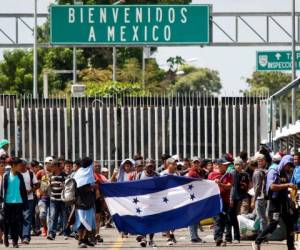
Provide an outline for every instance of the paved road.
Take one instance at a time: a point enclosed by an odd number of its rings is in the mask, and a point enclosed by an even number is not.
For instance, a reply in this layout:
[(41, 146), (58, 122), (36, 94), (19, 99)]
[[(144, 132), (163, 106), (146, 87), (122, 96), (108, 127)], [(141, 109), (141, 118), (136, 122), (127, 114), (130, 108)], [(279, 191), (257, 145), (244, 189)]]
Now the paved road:
[[(156, 235), (155, 240), (156, 244), (158, 245), (156, 249), (166, 249), (170, 250), (172, 248), (175, 250), (189, 249), (193, 250), (200, 249), (205, 249), (212, 250), (216, 249), (251, 250), (251, 242), (247, 241), (244, 241), (239, 244), (235, 244), (227, 245), (227, 247), (215, 247), (213, 240), (211, 231), (206, 231), (200, 234), (201, 238), (205, 239), (208, 242), (204, 244), (191, 244), (188, 237), (188, 233), (186, 229), (177, 230), (175, 235), (176, 235), (178, 242), (176, 245), (170, 247), (166, 245), (166, 239), (159, 234)], [(144, 249), (139, 247), (135, 240), (135, 236), (130, 236), (126, 239), (122, 239), (117, 232), (113, 229), (102, 230), (102, 235), (104, 239), (104, 243), (96, 245), (93, 249), (127, 250), (132, 249), (130, 250)], [(57, 237), (56, 241), (49, 241), (44, 238), (38, 237), (33, 237), (32, 243), (28, 246), (20, 245), (20, 248), (37, 249), (35, 250), (46, 249), (64, 250), (69, 249), (77, 249), (77, 242), (73, 239), (64, 240), (62, 237)], [(286, 249), (285, 242), (272, 242), (263, 246), (262, 249), (265, 250), (281, 250)], [(150, 249), (148, 246), (146, 249)]]

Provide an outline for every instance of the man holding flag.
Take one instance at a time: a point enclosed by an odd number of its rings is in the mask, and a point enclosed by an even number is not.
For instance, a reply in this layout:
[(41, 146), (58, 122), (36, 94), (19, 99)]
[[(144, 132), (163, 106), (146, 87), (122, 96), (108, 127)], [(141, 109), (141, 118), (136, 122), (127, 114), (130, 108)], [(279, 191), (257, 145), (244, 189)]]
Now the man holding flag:
[[(184, 228), (197, 223), (202, 219), (218, 215), (222, 210), (222, 206), (220, 198), (220, 191), (218, 185), (214, 182), (207, 180), (199, 180), (172, 175), (168, 174), (159, 178), (151, 178), (139, 181), (102, 184), (102, 190), (107, 204), (113, 219), (118, 230), (127, 232), (133, 234), (143, 235), (174, 230), (180, 228)], [(171, 162), (167, 162), (172, 166)]]

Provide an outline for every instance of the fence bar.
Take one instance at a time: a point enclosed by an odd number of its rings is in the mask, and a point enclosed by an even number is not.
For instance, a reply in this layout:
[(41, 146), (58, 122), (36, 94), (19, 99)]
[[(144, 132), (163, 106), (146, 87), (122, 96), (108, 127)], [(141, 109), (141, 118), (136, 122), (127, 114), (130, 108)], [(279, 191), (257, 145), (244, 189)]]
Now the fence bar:
[[(114, 113), (114, 147), (115, 155), (114, 153), (115, 163), (115, 167), (117, 167), (118, 159), (118, 120), (117, 113), (118, 109), (116, 105), (113, 109)], [(125, 152), (124, 148), (125, 144), (124, 125), (124, 108), (121, 108), (121, 118), (122, 126), (121, 131), (122, 131), (121, 135), (122, 151), (122, 159), (125, 159)]]
[(132, 158), (132, 134), (131, 117), (132, 113), (131, 111), (131, 107), (129, 107), (127, 108), (128, 112), (128, 157), (131, 158)]
[(50, 153), (52, 157), (54, 154), (54, 140), (53, 135), (54, 131), (53, 124), (54, 120), (53, 122), (53, 108), (51, 103), (50, 112)]
[(137, 135), (138, 137), (137, 130), (137, 109), (135, 105), (133, 108), (133, 121), (134, 137), (134, 155), (138, 154), (137, 153)]
[(76, 146), (75, 141), (75, 109), (72, 105), (71, 112), (72, 128), (72, 160), (75, 161), (75, 144)]
[(173, 138), (173, 134), (172, 131), (173, 133), (172, 129), (173, 127), (172, 123), (173, 119), (172, 114), (172, 108), (173, 108), (171, 104), (169, 107), (169, 154), (172, 155), (173, 151), (173, 140), (172, 142)]
[(59, 158), (61, 155), (61, 128), (60, 130), (61, 126), (60, 127), (61, 123), (60, 112), (60, 108), (59, 105), (56, 109), (57, 113), (57, 154)]
[(28, 128), (29, 146), (28, 144), (29, 148), (29, 161), (32, 161), (33, 157), (32, 159), (32, 110), (30, 106), (28, 109), (28, 126), (29, 130)]
[(257, 119), (258, 115), (258, 111), (257, 104), (256, 102), (254, 105), (254, 151), (255, 153), (258, 149), (258, 127), (257, 129), (258, 123), (258, 117)]
[(165, 126), (166, 122), (165, 115), (165, 106), (162, 106), (161, 109), (161, 127), (162, 131), (161, 129), (162, 135), (162, 154), (163, 154), (167, 153), (165, 152), (166, 150), (166, 144), (165, 139), (166, 141)]
[(68, 108), (64, 107), (64, 136), (65, 148), (65, 152), (64, 152), (66, 160), (67, 159), (69, 159), (68, 148), (68, 130), (67, 109)]
[(229, 106), (227, 102), (227, 99), (225, 99), (225, 118), (226, 134), (226, 153), (230, 152), (229, 151)]
[(201, 157), (201, 116), (200, 118), (201, 112), (201, 107), (199, 106), (197, 106), (197, 136), (198, 152), (198, 157)]
[(183, 106), (183, 156), (184, 158), (187, 157), (186, 146), (187, 146), (186, 143), (187, 143), (186, 140), (187, 135), (186, 130), (186, 106)]
[[(180, 155), (180, 142), (179, 127), (180, 122), (179, 111), (179, 107), (177, 103), (175, 110), (176, 112), (176, 154), (179, 155)], [(178, 102), (178, 99), (177, 100)]]
[(89, 148), (89, 111), (88, 113), (89, 109), (88, 107), (85, 107), (85, 122), (86, 138), (86, 156), (89, 156), (90, 155)]
[[(125, 159), (125, 122), (124, 107), (121, 107), (121, 138), (122, 146), (121, 144), (122, 155), (122, 159)], [(114, 110), (115, 124), (115, 130), (117, 130), (117, 109), (115, 106)], [(117, 143), (115, 143), (115, 146), (117, 146)], [(116, 133), (115, 136), (117, 136)]]
[(236, 124), (236, 100), (234, 100), (234, 104), (232, 106), (233, 122), (232, 121), (233, 133), (233, 137), (232, 135), (233, 141), (233, 156), (236, 157), (237, 155), (237, 147), (236, 147), (237, 142), (236, 131), (237, 133)]
[(204, 112), (204, 126), (205, 142), (205, 151), (204, 156), (207, 160), (208, 156), (208, 119), (207, 121), (208, 117), (208, 110), (207, 97), (205, 97)]
[[(11, 144), (11, 123), (10, 112), (10, 108), (8, 108), (6, 109), (7, 121), (7, 139)], [(8, 150), (8, 154), (11, 155), (11, 147), (9, 147)]]
[(36, 145), (36, 158), (39, 162), (40, 158), (40, 152), (39, 137), (39, 121), (38, 110), (39, 110), (37, 106), (35, 109), (35, 129)]
[[(46, 109), (44, 106), (42, 110), (43, 120), (43, 150), (44, 160), (47, 156), (47, 135), (46, 120)], [(76, 144), (74, 143), (73, 143), (74, 145)]]
[(24, 158), (24, 160), (26, 156), (25, 151), (26, 146), (25, 145), (25, 110), (23, 106), (21, 109), (21, 123), (22, 127), (21, 125), (22, 129), (22, 158)]
[(219, 158), (223, 157), (222, 156), (222, 136), (223, 138), (222, 129), (222, 100), (220, 97), (218, 100), (218, 129), (219, 127), (218, 131), (218, 135), (219, 151)]
[(250, 131), (250, 103), (248, 103), (247, 106), (247, 151), (249, 155), (251, 155), (251, 151), (250, 136), (251, 136)]
[(244, 150), (244, 146), (243, 133), (244, 133), (243, 122), (243, 98), (239, 104), (239, 111), (240, 127), (240, 152)]
[(211, 123), (212, 139), (211, 137), (212, 143), (211, 142), (212, 153), (211, 158), (214, 159), (216, 158), (215, 151), (215, 101), (214, 97), (210, 100), (212, 100), (211, 107)]
[(18, 133), (18, 111), (16, 107), (14, 109), (14, 125), (15, 129), (14, 131), (15, 145), (15, 152), (16, 156), (19, 156), (19, 148)]
[(194, 155), (194, 127), (193, 112), (193, 107), (191, 103), (190, 108), (190, 157), (193, 157)]
[[(107, 115), (107, 164), (109, 171), (109, 176), (111, 176), (111, 150), (110, 133), (110, 107), (108, 106), (106, 107)], [(117, 163), (115, 163), (115, 168), (117, 165)]]
[(103, 118), (104, 120), (103, 113), (103, 109), (102, 105), (99, 109), (99, 114), (100, 124), (99, 122), (100, 130), (99, 128), (100, 132), (100, 158), (101, 166), (105, 165), (104, 164), (104, 144), (103, 146), (104, 142), (103, 144), (104, 139), (103, 130)]
[(152, 154), (151, 149), (151, 124), (152, 124), (151, 121), (151, 108), (149, 105), (147, 109), (149, 111), (147, 112), (148, 118), (148, 122), (147, 126), (148, 130), (148, 158), (149, 158), (153, 157), (150, 155)]
[(78, 137), (79, 141), (79, 158), (82, 158), (82, 142), (83, 144), (82, 139), (82, 109), (80, 104), (78, 107), (78, 121), (79, 139)]
[(156, 170), (158, 167), (158, 162), (159, 158), (158, 153), (158, 142), (159, 144), (158, 135), (158, 109), (157, 105), (154, 109), (155, 115), (155, 139), (154, 143), (155, 149), (155, 154)]

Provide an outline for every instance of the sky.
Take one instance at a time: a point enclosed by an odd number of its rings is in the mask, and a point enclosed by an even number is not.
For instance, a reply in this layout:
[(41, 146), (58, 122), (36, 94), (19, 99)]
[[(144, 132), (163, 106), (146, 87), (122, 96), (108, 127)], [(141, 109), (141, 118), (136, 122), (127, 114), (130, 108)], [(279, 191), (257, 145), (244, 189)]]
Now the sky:
[[(177, 55), (182, 57), (190, 64), (201, 67), (206, 67), (217, 70), (220, 74), (221, 81), (223, 86), (222, 93), (227, 95), (238, 94), (240, 90), (246, 89), (248, 86), (246, 82), (246, 78), (250, 77), (255, 69), (256, 55), (256, 51), (267, 50), (288, 50), (290, 47), (201, 47), (192, 47), (159, 47), (155, 56), (159, 65), (163, 68), (167, 67), (166, 61), (169, 57)], [(291, 11), (291, 6), (292, 0), (237, 0), (193, 0), (193, 3), (210, 4), (212, 5), (213, 12), (287, 12)], [(0, 9), (0, 13), (32, 13), (34, 9), (34, 0), (3, 0)], [(251, 39), (256, 40), (255, 37), (245, 25), (240, 24), (239, 29), (240, 39), (244, 41)], [(275, 40), (288, 39), (277, 27), (270, 25), (272, 32), (271, 38)], [(13, 37), (14, 23), (7, 20), (1, 19), (0, 28), (8, 30)], [(38, 12), (43, 13), (47, 12), (47, 7), (54, 0), (38, 0)], [(262, 31), (262, 19), (256, 18), (248, 18), (247, 20), (259, 30)], [(22, 37), (25, 37), (23, 41), (32, 41), (32, 33), (24, 26), (19, 25), (22, 27)], [(222, 27), (228, 29), (233, 36), (232, 19), (228, 18), (222, 20)], [(288, 24), (288, 18), (283, 18), (279, 20), (289, 32), (291, 29)], [(226, 40), (222, 34), (215, 31), (215, 38)], [(300, 3), (296, 2), (296, 11), (300, 11)], [(0, 49), (0, 60), (2, 57), (3, 49)], [(0, 41), (5, 38), (0, 33)]]

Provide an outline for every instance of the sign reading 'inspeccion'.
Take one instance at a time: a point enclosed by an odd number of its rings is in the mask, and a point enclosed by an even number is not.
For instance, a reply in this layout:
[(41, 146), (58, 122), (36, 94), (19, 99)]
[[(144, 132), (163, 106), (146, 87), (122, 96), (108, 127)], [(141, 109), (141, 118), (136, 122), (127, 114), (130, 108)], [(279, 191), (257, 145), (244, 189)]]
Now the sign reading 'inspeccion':
[(210, 42), (210, 5), (108, 5), (51, 5), (50, 25), (50, 43), (54, 45), (65, 44), (83, 45), (87, 44), (112, 45), (187, 45), (206, 44)]

